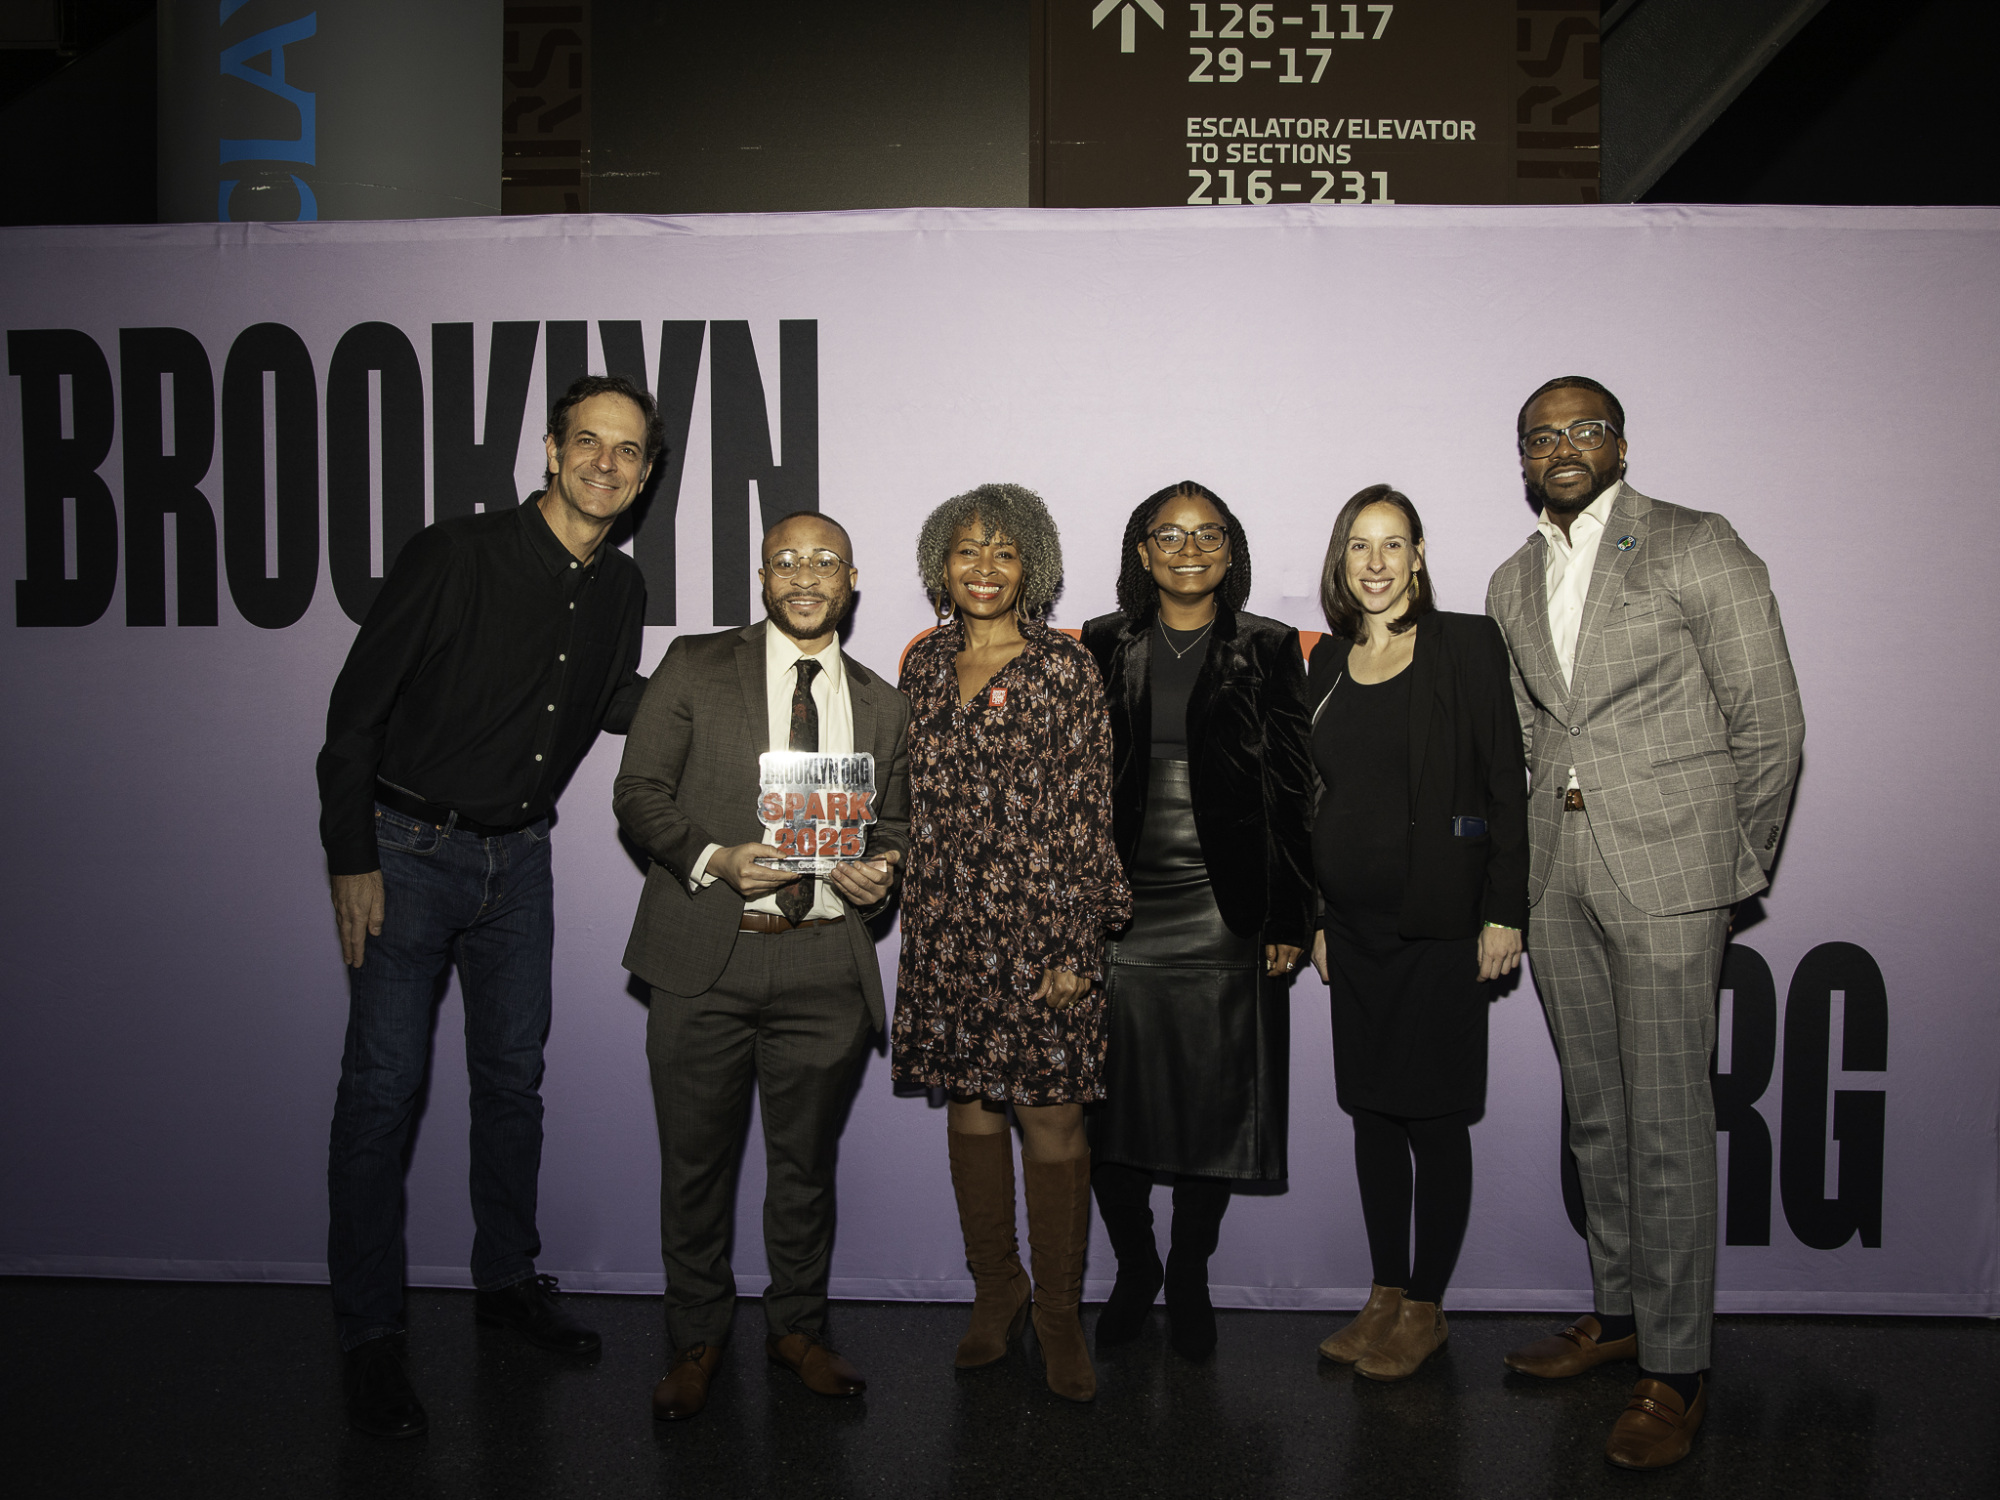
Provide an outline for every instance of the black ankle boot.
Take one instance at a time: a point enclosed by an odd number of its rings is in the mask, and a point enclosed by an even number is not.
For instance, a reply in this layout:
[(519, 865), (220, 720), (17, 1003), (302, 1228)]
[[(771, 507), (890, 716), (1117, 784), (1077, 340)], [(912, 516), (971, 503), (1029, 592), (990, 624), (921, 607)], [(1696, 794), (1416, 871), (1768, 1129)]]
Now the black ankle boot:
[(1155, 1244), (1150, 1196), (1153, 1184), (1151, 1174), (1121, 1164), (1104, 1162), (1093, 1165), (1092, 1182), (1100, 1215), (1118, 1261), (1114, 1288), (1098, 1317), (1094, 1335), (1100, 1347), (1130, 1342), (1142, 1331), (1165, 1275)]
[(1208, 1287), (1208, 1262), (1218, 1242), (1220, 1225), (1231, 1196), (1227, 1180), (1182, 1177), (1175, 1183), (1169, 1254), (1164, 1275), (1171, 1346), (1184, 1357), (1197, 1363), (1209, 1358), (1217, 1338), (1214, 1311)]

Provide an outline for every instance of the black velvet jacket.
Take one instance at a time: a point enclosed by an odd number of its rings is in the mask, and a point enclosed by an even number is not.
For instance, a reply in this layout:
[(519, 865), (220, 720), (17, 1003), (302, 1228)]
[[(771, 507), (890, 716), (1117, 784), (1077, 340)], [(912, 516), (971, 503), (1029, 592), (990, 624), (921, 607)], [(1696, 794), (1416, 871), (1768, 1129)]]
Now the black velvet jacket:
[[(1512, 696), (1507, 648), (1497, 624), (1486, 616), (1437, 612), (1420, 621), (1411, 667), (1409, 743), (1409, 864), (1399, 930), (1404, 938), (1459, 939), (1476, 934), (1485, 921), (1525, 930), (1528, 908), (1528, 855), (1525, 763), (1522, 738)], [(1345, 672), (1350, 642), (1328, 635), (1314, 648), (1307, 698), (1313, 720)], [(1486, 819), (1487, 833), (1474, 837), (1454, 833), (1453, 819), (1468, 816)], [(1321, 785), (1314, 770), (1315, 806)]]
[[(1312, 773), (1304, 665), (1296, 629), (1281, 622), (1219, 607), (1207, 653), (1188, 706), (1189, 777), (1198, 837), (1221, 915), (1232, 932), (1270, 944), (1309, 945), (1315, 924), (1316, 898), (1311, 851)], [(1150, 653), (1157, 634), (1151, 624), (1136, 628), (1119, 612), (1088, 621), (1081, 636), (1103, 675), (1114, 738), (1113, 783), (1114, 837), (1120, 857), (1129, 865), (1137, 849), (1144, 816), (1151, 747)]]

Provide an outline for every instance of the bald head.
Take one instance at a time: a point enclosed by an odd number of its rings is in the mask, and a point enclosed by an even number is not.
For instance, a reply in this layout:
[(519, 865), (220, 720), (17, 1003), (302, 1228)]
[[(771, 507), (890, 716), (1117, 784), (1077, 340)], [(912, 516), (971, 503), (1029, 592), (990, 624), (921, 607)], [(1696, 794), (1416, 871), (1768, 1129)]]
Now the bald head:
[(850, 540), (844, 526), (817, 512), (797, 512), (780, 519), (763, 537), (760, 574), (767, 617), (778, 629), (798, 642), (805, 654), (815, 654), (832, 640), (852, 605), (857, 574), (852, 565)]
[(795, 511), (777, 520), (765, 534), (760, 553), (765, 559), (782, 550), (809, 552), (827, 548), (836, 552), (851, 563), (854, 559), (851, 538), (843, 526), (831, 517), (816, 511)]

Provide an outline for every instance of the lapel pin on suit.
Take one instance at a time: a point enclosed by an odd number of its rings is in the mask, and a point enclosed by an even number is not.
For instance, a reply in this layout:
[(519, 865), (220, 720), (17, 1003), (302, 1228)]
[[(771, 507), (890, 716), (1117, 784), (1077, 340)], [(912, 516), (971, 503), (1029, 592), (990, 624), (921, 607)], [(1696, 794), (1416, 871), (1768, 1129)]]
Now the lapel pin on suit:
[(1619, 539), (1616, 544), (1617, 550), (1622, 552), (1632, 550), (1638, 544), (1637, 537), (1627, 534)]

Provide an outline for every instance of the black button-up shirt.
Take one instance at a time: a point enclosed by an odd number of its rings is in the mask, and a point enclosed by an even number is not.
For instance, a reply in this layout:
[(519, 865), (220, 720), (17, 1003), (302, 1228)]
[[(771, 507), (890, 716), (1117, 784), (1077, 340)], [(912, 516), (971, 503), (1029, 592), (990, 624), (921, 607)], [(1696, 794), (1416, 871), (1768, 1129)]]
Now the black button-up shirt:
[(638, 674), (644, 619), (644, 580), (633, 560), (606, 544), (585, 567), (560, 543), (532, 498), (517, 509), (448, 520), (427, 528), (404, 547), (355, 639), (328, 703), (327, 740), (317, 762), (322, 840), (332, 875), (362, 874), (378, 869), (373, 811), (377, 778), (486, 825), (524, 826), (545, 817), (601, 728), (625, 733), (646, 683)]

